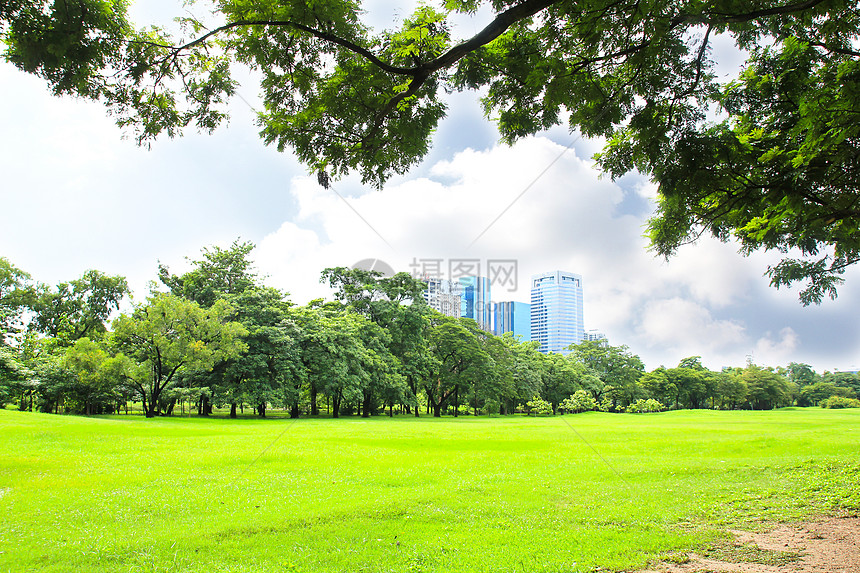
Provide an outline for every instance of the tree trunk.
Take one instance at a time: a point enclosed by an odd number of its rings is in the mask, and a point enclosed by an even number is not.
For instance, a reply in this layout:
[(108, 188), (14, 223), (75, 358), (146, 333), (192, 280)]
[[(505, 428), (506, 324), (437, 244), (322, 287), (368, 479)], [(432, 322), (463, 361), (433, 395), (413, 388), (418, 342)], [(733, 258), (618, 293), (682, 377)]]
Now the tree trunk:
[(231, 405), (230, 413), (229, 417), (233, 419), (237, 418), (237, 406), (238, 406), (236, 402), (232, 402)]
[(441, 417), (442, 402), (439, 403), (435, 403), (432, 405), (433, 409), (433, 417)]
[(459, 386), (455, 386), (454, 395), (454, 417), (458, 417), (459, 413)]
[(319, 410), (317, 402), (317, 390), (315, 386), (311, 384), (310, 389), (310, 395), (311, 415), (315, 416), (319, 416)]
[(291, 407), (290, 412), (290, 417), (291, 419), (295, 419), (299, 418), (300, 414), (299, 406), (298, 403), (294, 403)]
[(370, 418), (370, 413), (371, 393), (365, 393), (363, 397), (361, 408), (362, 412), (361, 416), (364, 418)]
[(265, 418), (266, 414), (266, 408), (267, 404), (265, 402), (261, 402), (258, 406), (258, 411), (259, 415), (261, 418)]
[(332, 412), (332, 418), (339, 418), (340, 402), (340, 397), (336, 395), (332, 397), (332, 404), (331, 408)]

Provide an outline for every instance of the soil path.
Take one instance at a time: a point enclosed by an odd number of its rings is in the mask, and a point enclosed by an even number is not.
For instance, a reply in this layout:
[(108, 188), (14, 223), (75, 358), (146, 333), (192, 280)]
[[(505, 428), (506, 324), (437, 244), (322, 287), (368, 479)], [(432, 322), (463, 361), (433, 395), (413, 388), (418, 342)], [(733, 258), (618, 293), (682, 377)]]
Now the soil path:
[(638, 573), (702, 573), (706, 572), (771, 573), (860, 573), (860, 517), (833, 517), (791, 525), (782, 525), (767, 533), (754, 533), (742, 531), (731, 531), (735, 536), (735, 542), (717, 550), (689, 555), (689, 561), (682, 563), (662, 563), (651, 569)]

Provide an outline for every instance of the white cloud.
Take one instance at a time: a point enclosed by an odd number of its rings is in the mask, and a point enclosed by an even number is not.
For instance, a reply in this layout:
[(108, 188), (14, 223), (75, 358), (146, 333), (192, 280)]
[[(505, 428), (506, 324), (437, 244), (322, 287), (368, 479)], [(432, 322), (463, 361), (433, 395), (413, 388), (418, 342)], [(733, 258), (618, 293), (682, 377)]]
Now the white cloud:
[[(407, 180), (384, 189), (342, 199), (334, 191), (321, 188), (312, 177), (293, 178), (289, 190), (298, 203), (298, 216), (260, 242), (256, 260), (262, 273), (270, 275), (272, 284), (289, 291), (299, 304), (331, 293), (317, 281), (321, 270), (328, 266), (347, 266), (366, 258), (380, 258), (399, 270), (409, 271), (413, 259), (475, 259), (512, 258), (519, 261), (519, 289), (512, 293), (495, 288), (493, 300), (529, 300), (528, 278), (533, 273), (559, 268), (584, 275), (586, 327), (604, 330), (614, 344), (627, 344), (652, 368), (660, 364), (673, 365), (685, 356), (700, 355), (707, 366), (741, 365), (751, 352), (768, 364), (786, 363), (802, 345), (786, 314), (771, 314), (763, 322), (757, 314), (783, 310), (784, 293), (774, 293), (760, 276), (769, 255), (743, 259), (733, 247), (705, 237), (698, 245), (685, 247), (668, 263), (648, 252), (643, 232), (644, 219), (621, 212), (626, 191), (598, 175), (590, 163), (546, 138), (532, 136), (509, 148), (501, 146), (482, 151), (467, 149), (429, 168), (430, 177)], [(645, 185), (626, 192), (641, 193)]]
[(673, 366), (682, 358), (693, 355), (700, 355), (708, 359), (717, 356), (722, 356), (744, 343), (748, 338), (745, 327), (739, 321), (714, 318), (708, 309), (691, 300), (677, 298), (653, 300), (646, 303), (636, 326), (637, 342), (648, 348), (651, 353), (655, 350), (671, 360), (665, 366)]
[(766, 365), (779, 365), (786, 364), (791, 361), (796, 361), (796, 351), (800, 343), (800, 338), (796, 332), (790, 327), (785, 327), (779, 333), (777, 337), (774, 337), (771, 332), (768, 332), (756, 342), (752, 357), (754, 362)]

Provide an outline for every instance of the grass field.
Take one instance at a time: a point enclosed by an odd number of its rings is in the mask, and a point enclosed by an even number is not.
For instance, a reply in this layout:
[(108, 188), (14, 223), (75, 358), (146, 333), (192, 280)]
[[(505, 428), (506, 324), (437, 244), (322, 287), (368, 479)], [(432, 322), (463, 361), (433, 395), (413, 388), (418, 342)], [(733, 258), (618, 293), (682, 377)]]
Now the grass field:
[(645, 565), (649, 560), (712, 542), (725, 527), (789, 520), (837, 509), (860, 510), (860, 411), (812, 409), (760, 412), (683, 411), (644, 415), (588, 414), (549, 418), (404, 418), (279, 420), (174, 418), (84, 418), (0, 411), (0, 571), (218, 572), (295, 571), (382, 572), (431, 571), (484, 572), (629, 570)]

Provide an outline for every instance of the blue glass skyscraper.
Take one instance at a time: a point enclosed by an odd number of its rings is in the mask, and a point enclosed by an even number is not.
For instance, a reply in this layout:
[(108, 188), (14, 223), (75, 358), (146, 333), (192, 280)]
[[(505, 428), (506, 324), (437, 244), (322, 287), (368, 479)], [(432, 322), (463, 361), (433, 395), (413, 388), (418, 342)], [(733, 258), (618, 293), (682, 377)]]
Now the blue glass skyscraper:
[(531, 305), (527, 303), (512, 301), (505, 301), (496, 303), (493, 310), (494, 332), (498, 337), (507, 332), (512, 332), (516, 338), (523, 342), (531, 340)]
[(545, 353), (552, 352), (568, 353), (566, 349), (569, 345), (581, 342), (585, 337), (583, 314), (582, 276), (576, 274), (562, 271), (553, 271), (532, 276), (531, 283), (531, 340), (540, 342), (540, 351)]
[(491, 331), (492, 325), (492, 321), (490, 286), (490, 279), (483, 277), (468, 276), (470, 277), (462, 277), (458, 279), (461, 304), (461, 311), (460, 316), (473, 319), (477, 322), (479, 327), (486, 331)]

